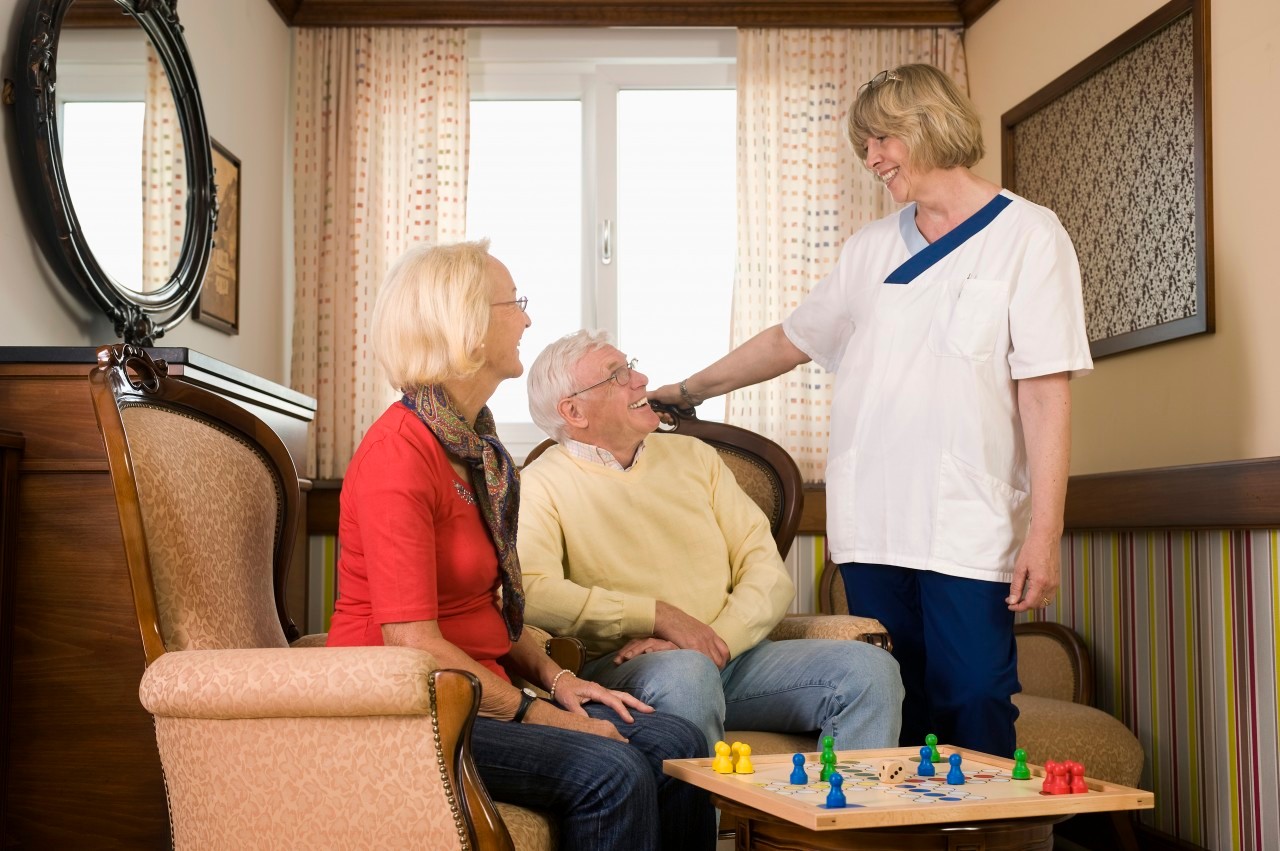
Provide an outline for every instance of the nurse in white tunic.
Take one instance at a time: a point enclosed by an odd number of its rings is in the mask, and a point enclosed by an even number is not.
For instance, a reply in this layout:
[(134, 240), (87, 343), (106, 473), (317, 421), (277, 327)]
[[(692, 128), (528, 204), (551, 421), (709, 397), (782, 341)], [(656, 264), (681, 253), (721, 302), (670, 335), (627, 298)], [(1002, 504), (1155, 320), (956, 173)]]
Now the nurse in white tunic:
[(849, 141), (903, 209), (858, 231), (846, 243), (836, 266), (792, 315), (683, 382), (650, 392), (652, 400), (684, 406), (770, 378), (811, 360), (836, 373), (827, 478), (828, 547), (843, 573), (851, 612), (881, 619), (891, 634), (907, 692), (903, 705), (902, 745), (919, 745), (930, 731), (946, 742), (1011, 758), (1015, 747), (1013, 694), (1018, 691), (1013, 614), (1050, 604), (1058, 588), (1063, 511), (1069, 461), (1070, 379), (1093, 369), (1085, 330), (1078, 263), (1072, 244), (1054, 213), (984, 180), (969, 170), (984, 155), (978, 117), (970, 101), (941, 71), (923, 64), (882, 72), (863, 86), (847, 117)]

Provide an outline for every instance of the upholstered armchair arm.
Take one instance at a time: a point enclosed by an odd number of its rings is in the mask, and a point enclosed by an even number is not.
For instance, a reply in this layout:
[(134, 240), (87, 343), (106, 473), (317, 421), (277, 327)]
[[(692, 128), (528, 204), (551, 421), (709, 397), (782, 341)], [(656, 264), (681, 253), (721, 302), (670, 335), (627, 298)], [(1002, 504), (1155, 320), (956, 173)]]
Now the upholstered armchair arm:
[(422, 650), (400, 647), (365, 647), (357, 648), (314, 648), (303, 652), (287, 648), (178, 651), (163, 654), (145, 670), (140, 689), (140, 699), (148, 711), (160, 717), (216, 719), (257, 718), (347, 717), (430, 714), (429, 674), (438, 667), (434, 658)]
[(768, 636), (772, 640), (783, 640), (809, 638), (861, 640), (887, 650), (892, 650), (892, 643), (888, 632), (878, 620), (866, 617), (849, 615), (787, 615)]

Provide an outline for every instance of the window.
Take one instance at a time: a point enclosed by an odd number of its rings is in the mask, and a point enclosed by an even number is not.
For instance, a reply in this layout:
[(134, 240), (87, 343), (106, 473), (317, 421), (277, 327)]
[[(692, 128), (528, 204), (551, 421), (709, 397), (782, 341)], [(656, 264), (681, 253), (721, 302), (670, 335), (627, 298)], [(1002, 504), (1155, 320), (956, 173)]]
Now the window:
[[(533, 323), (521, 345), (526, 368), (549, 341), (579, 328), (608, 330), (624, 352), (639, 359), (652, 387), (678, 380), (727, 351), (736, 238), (736, 101), (733, 64), (737, 38), (732, 31), (547, 31), (473, 30), (471, 138), (467, 238), (490, 237), (492, 252), (509, 266), (522, 295), (528, 295)], [(523, 379), (503, 384), (491, 402), (503, 439), (519, 458), (545, 437), (530, 423)], [(702, 417), (721, 419), (724, 406), (714, 399), (699, 411)]]

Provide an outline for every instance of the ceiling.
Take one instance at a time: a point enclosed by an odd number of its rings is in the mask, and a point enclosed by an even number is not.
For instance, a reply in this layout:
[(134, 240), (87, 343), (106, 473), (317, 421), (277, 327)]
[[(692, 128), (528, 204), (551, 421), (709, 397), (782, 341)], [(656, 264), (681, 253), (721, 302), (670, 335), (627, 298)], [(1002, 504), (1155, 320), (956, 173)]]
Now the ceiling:
[[(443, 0), (437, 3), (420, 0), (267, 0), (289, 26), (376, 26), (625, 27), (629, 26), (740, 27), (846, 27), (969, 26), (998, 0), (664, 0)], [(66, 27), (116, 27), (133, 25), (115, 0), (75, 0), (65, 16)]]
[(968, 26), (998, 0), (668, 0), (659, 3), (654, 0), (447, 0), (441, 3), (418, 0), (268, 0), (290, 26), (712, 26), (753, 27)]

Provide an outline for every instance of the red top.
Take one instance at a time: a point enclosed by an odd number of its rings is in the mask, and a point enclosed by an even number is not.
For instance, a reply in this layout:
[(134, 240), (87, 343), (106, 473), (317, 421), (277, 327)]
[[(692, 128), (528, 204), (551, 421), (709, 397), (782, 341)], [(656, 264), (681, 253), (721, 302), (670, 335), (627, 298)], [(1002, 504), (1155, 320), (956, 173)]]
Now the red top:
[(496, 660), (509, 652), (511, 646), (498, 605), (499, 576), (497, 554), (469, 484), (458, 477), (439, 442), (417, 415), (398, 402), (385, 412), (366, 433), (346, 473), (341, 494), (339, 530), (338, 597), (327, 640), (329, 646), (382, 646), (381, 624), (435, 620), (445, 638), (504, 679), (509, 679)]

